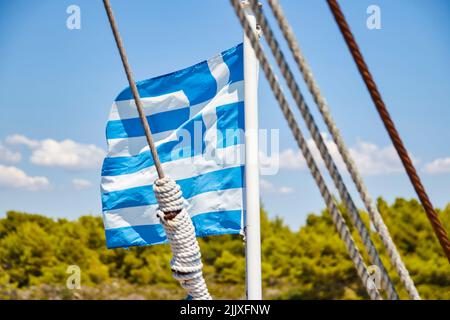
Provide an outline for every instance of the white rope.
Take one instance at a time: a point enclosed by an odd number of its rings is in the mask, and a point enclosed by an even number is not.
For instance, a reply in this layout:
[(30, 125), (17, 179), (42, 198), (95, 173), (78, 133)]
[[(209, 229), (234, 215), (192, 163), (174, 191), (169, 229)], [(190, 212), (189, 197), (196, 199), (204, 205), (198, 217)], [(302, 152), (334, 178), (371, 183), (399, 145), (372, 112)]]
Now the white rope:
[(391, 261), (395, 268), (410, 297), (415, 300), (421, 299), (413, 282), (400, 256), (385, 224), (381, 215), (374, 204), (369, 194), (361, 176), (354, 162), (334, 121), (325, 99), (322, 94), (310, 68), (299, 46), (294, 33), (285, 16), (278, 0), (267, 0), (270, 6), (282, 32), (287, 42), (306, 84), (312, 95), (340, 153), (368, 211), (369, 215), (377, 230), (383, 243), (386, 248)]
[(371, 263), (378, 266), (381, 274), (381, 285), (386, 290), (388, 298), (392, 300), (398, 300), (398, 295), (392, 281), (379, 255), (375, 246), (370, 237), (370, 233), (367, 227), (364, 223), (338, 168), (323, 138), (311, 112), (289, 67), (270, 26), (269, 25), (267, 19), (261, 10), (256, 0), (250, 0), (252, 8), (260, 25), (268, 45), (272, 52), (276, 62), (279, 67), (294, 100), (318, 149), (326, 167), (339, 194), (347, 210), (350, 220), (358, 231), (370, 259)]
[[(195, 229), (193, 224), (191, 218), (183, 206), (183, 196), (178, 184), (166, 176), (156, 180), (153, 187), (158, 203), (157, 215), (166, 233), (173, 255), (171, 262), (171, 267), (174, 277), (194, 300), (211, 300), (202, 272), (202, 266), (200, 249), (195, 234)], [(169, 218), (165, 215), (180, 211), (175, 217)]]
[(312, 175), (328, 208), (339, 235), (342, 239), (355, 266), (357, 273), (361, 280), (368, 294), (372, 300), (383, 300), (376, 286), (371, 286), (367, 285), (370, 278), (367, 268), (349, 229), (345, 220), (341, 214), (325, 181), (322, 175), (303, 134), (297, 122), (282, 90), (275, 74), (261, 46), (242, 9), (240, 0), (230, 0), (233, 7), (246, 34), (250, 41), (276, 99), (292, 133), (304, 157)]

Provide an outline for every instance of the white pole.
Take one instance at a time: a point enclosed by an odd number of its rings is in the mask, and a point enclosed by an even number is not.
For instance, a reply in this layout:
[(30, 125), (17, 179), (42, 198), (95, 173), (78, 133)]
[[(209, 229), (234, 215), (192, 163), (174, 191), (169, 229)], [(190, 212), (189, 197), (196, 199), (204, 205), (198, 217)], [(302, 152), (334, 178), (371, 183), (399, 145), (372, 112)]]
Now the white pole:
[[(246, 159), (245, 176), (245, 187), (246, 211), (245, 224), (246, 246), (246, 278), (247, 300), (262, 300), (261, 274), (261, 250), (260, 227), (260, 206), (259, 183), (259, 165), (258, 156), (259, 152), (258, 143), (258, 107), (257, 96), (258, 80), (259, 62), (255, 54), (250, 41), (246, 36), (244, 31), (244, 40), (243, 44), (244, 56), (244, 77), (245, 133), (245, 155)], [(257, 35), (256, 22), (256, 18), (251, 9), (251, 5), (247, 1), (243, 1), (242, 4), (246, 17), (255, 33)]]

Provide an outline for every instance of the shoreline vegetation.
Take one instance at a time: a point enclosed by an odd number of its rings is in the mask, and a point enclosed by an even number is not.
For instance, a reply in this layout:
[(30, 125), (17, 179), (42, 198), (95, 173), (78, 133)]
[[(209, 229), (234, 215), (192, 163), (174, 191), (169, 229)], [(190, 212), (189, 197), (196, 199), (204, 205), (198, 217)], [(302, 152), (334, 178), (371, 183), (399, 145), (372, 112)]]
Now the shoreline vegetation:
[[(186, 295), (184, 291), (172, 277), (169, 264), (171, 253), (168, 245), (106, 250), (103, 224), (100, 216), (83, 216), (73, 221), (65, 219), (52, 219), (41, 215), (10, 211), (0, 221), (0, 299), (183, 299)], [(368, 299), (342, 242), (336, 232), (328, 212), (324, 210), (319, 214), (309, 214), (304, 226), (295, 231), (286, 226), (280, 218), (269, 219), (267, 214), (262, 208), (261, 216), (263, 297), (267, 299)], [(422, 208), (416, 200), (397, 199), (390, 205), (380, 197), (377, 204), (395, 243), (423, 299), (450, 299), (450, 277), (449, 266)], [(245, 299), (245, 262), (243, 242), (241, 236), (224, 235), (199, 239), (204, 265), (204, 273), (210, 292), (215, 299)], [(409, 299), (391, 265), (379, 238), (371, 226), (372, 238), (402, 299)], [(81, 273), (81, 289), (68, 289), (66, 283), (71, 274), (66, 271), (70, 265), (79, 266)], [(446, 230), (450, 234), (450, 204), (441, 210), (437, 210)], [(362, 241), (352, 226), (352, 234), (363, 253)], [(369, 225), (368, 214), (363, 213), (364, 222)]]

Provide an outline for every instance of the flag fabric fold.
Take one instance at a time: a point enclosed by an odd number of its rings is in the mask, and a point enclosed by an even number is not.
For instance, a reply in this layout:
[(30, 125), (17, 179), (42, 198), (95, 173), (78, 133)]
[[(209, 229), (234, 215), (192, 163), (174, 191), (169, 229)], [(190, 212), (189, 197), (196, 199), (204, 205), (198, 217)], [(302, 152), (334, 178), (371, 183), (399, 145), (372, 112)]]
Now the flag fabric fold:
[[(243, 225), (243, 197), (245, 161), (244, 130), (244, 103), (243, 46), (240, 44), (212, 58), (185, 69), (161, 76), (138, 82), (137, 86), (165, 174), (177, 181), (183, 193), (186, 208), (191, 216), (198, 236), (240, 233)], [(130, 88), (126, 88), (117, 97), (112, 107), (106, 127), (108, 153), (103, 162), (101, 188), (102, 207), (107, 246), (111, 248), (137, 246), (165, 243), (167, 239), (156, 215), (157, 202), (151, 186), (157, 175)]]

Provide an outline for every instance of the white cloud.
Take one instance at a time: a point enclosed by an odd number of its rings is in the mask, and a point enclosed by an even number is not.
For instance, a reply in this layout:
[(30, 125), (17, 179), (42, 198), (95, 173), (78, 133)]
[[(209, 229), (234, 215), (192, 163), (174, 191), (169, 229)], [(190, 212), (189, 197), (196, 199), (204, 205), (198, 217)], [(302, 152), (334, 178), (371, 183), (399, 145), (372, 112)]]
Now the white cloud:
[[(375, 144), (361, 140), (359, 140), (356, 145), (349, 150), (352, 158), (362, 175), (378, 175), (394, 173), (402, 171), (402, 166), (399, 158), (393, 146), (380, 147)], [(259, 156), (264, 165), (277, 166), (281, 169), (292, 170), (308, 170), (306, 162), (300, 150), (287, 149), (276, 155), (269, 157)], [(327, 134), (321, 133), (327, 147), (339, 170), (345, 170), (346, 166), (341, 157), (338, 148), (332, 139), (327, 136)], [(324, 168), (324, 164), (319, 151), (311, 137), (307, 140), (307, 144), (311, 151), (313, 157), (318, 165)]]
[(293, 189), (289, 187), (284, 186), (280, 188), (279, 191), (282, 194), (289, 194), (293, 192), (294, 191)]
[(12, 163), (16, 163), (20, 161), (21, 159), (21, 154), (17, 152), (14, 152), (9, 149), (0, 142), (0, 161), (3, 161)]
[(280, 187), (282, 188), (278, 188), (273, 184), (269, 181), (265, 179), (260, 179), (260, 188), (262, 192), (278, 194), (288, 194), (293, 192), (294, 191), (292, 188), (285, 186)]
[[(296, 149), (289, 148), (284, 150), (279, 154), (275, 154), (270, 157), (265, 156), (260, 153), (260, 160), (264, 165), (271, 166), (277, 166), (281, 169), (292, 170), (303, 170), (307, 169), (307, 165), (305, 160), (300, 150)], [(319, 152), (312, 138), (307, 140), (307, 144), (314, 158), (318, 164), (322, 165), (323, 163)], [(321, 134), (324, 138), (325, 143), (334, 159), (335, 157), (339, 153), (336, 146), (332, 140), (328, 139), (326, 134)], [(339, 157), (337, 160), (338, 166), (341, 165), (342, 161)]]
[(260, 186), (261, 190), (266, 191), (272, 190), (273, 186), (274, 187), (272, 183), (265, 179), (263, 179), (261, 178), (259, 182), (260, 182)]
[(350, 149), (351, 155), (361, 173), (367, 175), (377, 175), (402, 172), (404, 170), (396, 150), (393, 146), (380, 147), (372, 143), (366, 142), (360, 140), (357, 143), (356, 147)]
[(0, 187), (14, 188), (31, 190), (32, 191), (47, 189), (50, 185), (48, 180), (46, 177), (38, 176), (29, 176), (23, 171), (13, 166), (6, 166), (0, 165)]
[(432, 174), (446, 173), (450, 173), (450, 157), (446, 158), (439, 158), (427, 164), (426, 164), (424, 168), (425, 172)]
[(306, 163), (300, 151), (295, 151), (292, 149), (286, 149), (279, 154), (279, 158), (280, 168), (287, 169), (302, 169), (306, 168)]
[(259, 153), (260, 170), (262, 175), (275, 175), (278, 171), (278, 169), (299, 170), (306, 168), (306, 163), (303, 157), (299, 151), (295, 151), (292, 149), (287, 149), (279, 153), (268, 156), (261, 152)]
[(75, 189), (79, 190), (87, 188), (91, 186), (91, 182), (87, 180), (83, 179), (78, 179), (76, 178), (72, 180), (72, 185), (73, 185)]
[(32, 150), (32, 154), (29, 160), (34, 164), (44, 166), (55, 166), (73, 170), (97, 168), (100, 166), (105, 154), (104, 150), (92, 144), (81, 144), (69, 139), (58, 141), (51, 139), (39, 140), (33, 140), (21, 135), (8, 136), (6, 140), (9, 144), (21, 144), (27, 146)]
[(86, 169), (99, 167), (105, 155), (105, 151), (93, 145), (80, 144), (70, 140), (64, 140), (59, 142), (51, 139), (48, 139), (41, 141), (40, 146), (34, 150), (30, 159), (32, 163), (44, 166), (58, 166), (69, 169)]
[(39, 146), (39, 142), (28, 138), (22, 135), (15, 134), (7, 137), (6, 140), (7, 143), (13, 145), (24, 145), (29, 147), (30, 148), (35, 148)]

